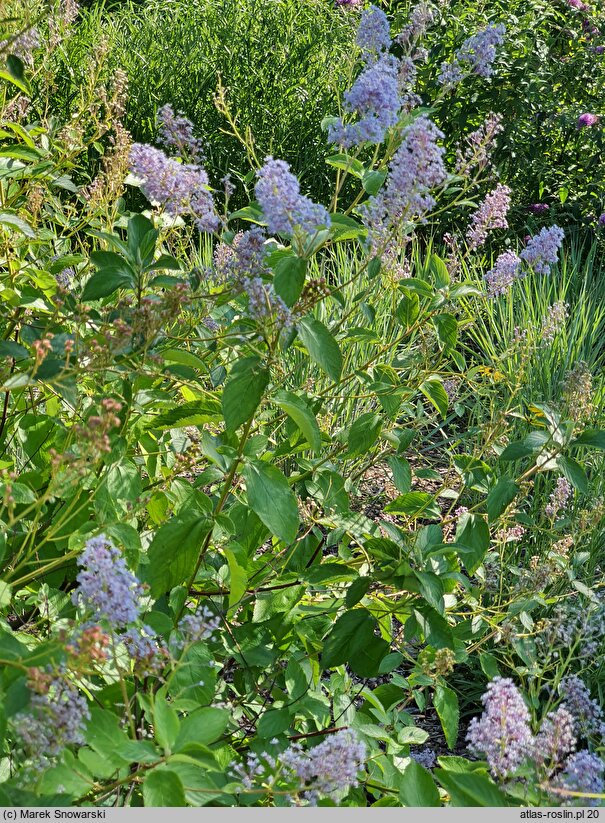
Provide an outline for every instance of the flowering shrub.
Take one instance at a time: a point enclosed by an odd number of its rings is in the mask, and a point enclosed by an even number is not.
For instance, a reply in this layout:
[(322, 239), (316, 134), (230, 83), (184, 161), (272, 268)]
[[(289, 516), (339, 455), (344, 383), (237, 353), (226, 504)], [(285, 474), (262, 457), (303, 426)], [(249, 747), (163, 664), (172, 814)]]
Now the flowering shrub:
[[(64, 125), (52, 117), (28, 118), (32, 75), (67, 44), (76, 6), (60, 2), (49, 20), (2, 32), (1, 251), (0, 584), (2, 799), (13, 805), (433, 805), (566, 803), (603, 793), (602, 712), (591, 683), (602, 644), (605, 609), (584, 547), (601, 537), (603, 514), (598, 456), (605, 446), (601, 403), (587, 358), (566, 363), (556, 401), (523, 394), (532, 362), (555, 356), (574, 333), (573, 295), (558, 294), (569, 239), (554, 223), (522, 240), (507, 229), (511, 190), (488, 179), (500, 120), (491, 116), (448, 156), (446, 128), (411, 90), (432, 10), (418, 5), (397, 33), (380, 7), (364, 8), (358, 18), (354, 74), (339, 111), (327, 113), (323, 124), (333, 189), (328, 203), (306, 195), (288, 161), (259, 153), (219, 90), (219, 106), (251, 161), (247, 205), (233, 209), (236, 181), (214, 176), (203, 139), (190, 120), (164, 101), (155, 119), (158, 145), (134, 141), (124, 124), (126, 84), (121, 74), (102, 84), (99, 54), (91, 53), (89, 94)], [(505, 29), (498, 21), (469, 35), (455, 52), (441, 86), (491, 80)], [(480, 321), (501, 308), (517, 320), (519, 303), (538, 311), (505, 342), (488, 368), (476, 336)], [(429, 227), (442, 212), (455, 228), (438, 246), (427, 241)], [(88, 152), (107, 144), (96, 178), (86, 179)], [(489, 680), (482, 710), (468, 685)], [(485, 259), (487, 236), (498, 253), (492, 265)]]

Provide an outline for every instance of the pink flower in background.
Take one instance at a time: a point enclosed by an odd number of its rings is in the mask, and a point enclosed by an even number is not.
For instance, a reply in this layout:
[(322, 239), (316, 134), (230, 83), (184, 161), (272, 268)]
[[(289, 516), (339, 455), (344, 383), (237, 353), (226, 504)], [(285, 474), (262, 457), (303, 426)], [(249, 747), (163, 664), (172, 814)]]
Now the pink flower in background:
[(584, 113), (579, 116), (577, 123), (577, 128), (579, 129), (587, 127), (591, 127), (597, 124), (599, 120), (599, 116), (591, 113)]

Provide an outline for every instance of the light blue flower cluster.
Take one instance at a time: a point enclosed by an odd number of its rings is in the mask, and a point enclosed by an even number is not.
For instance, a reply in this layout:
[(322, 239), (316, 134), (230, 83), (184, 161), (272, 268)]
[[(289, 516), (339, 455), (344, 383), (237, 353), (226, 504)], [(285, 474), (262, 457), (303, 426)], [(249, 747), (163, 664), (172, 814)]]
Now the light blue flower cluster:
[(78, 565), (83, 569), (77, 576), (78, 587), (72, 595), (73, 604), (80, 605), (96, 620), (105, 620), (114, 627), (121, 628), (137, 620), (141, 610), (140, 598), (143, 590), (138, 580), (127, 567), (124, 559), (119, 550), (102, 534), (88, 540), (82, 553), (78, 560)]
[(564, 237), (564, 231), (559, 227), (555, 225), (549, 228), (545, 227), (536, 235), (530, 238), (525, 248), (521, 253), (521, 257), (536, 273), (548, 275), (550, 272), (550, 266), (558, 262), (558, 253)]
[(142, 192), (152, 203), (160, 206), (171, 216), (191, 216), (199, 232), (214, 232), (218, 227), (220, 222), (215, 210), (212, 195), (209, 189), (209, 178), (204, 169), (198, 165), (180, 163), (160, 150), (146, 144), (133, 143), (130, 153), (130, 171), (140, 182)]
[(257, 174), (258, 179), (255, 188), (256, 197), (263, 211), (270, 233), (291, 235), (298, 229), (310, 234), (330, 226), (330, 216), (324, 207), (314, 203), (308, 198), (300, 193), (300, 185), (295, 175), (290, 172), (288, 163), (282, 160), (277, 160), (269, 156)]

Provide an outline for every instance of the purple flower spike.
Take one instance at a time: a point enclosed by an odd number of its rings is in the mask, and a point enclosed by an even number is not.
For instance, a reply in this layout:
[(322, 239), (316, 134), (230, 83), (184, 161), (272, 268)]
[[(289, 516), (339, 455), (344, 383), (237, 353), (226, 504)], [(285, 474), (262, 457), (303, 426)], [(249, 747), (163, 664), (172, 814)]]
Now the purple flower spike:
[(289, 165), (284, 161), (267, 157), (264, 165), (257, 173), (258, 180), (255, 187), (255, 193), (268, 225), (269, 233), (291, 234), (297, 227), (310, 234), (330, 226), (330, 216), (324, 207), (301, 195), (298, 180), (289, 170)]
[(497, 778), (505, 778), (513, 774), (523, 761), (534, 752), (534, 740), (529, 723), (530, 719), (529, 712), (520, 692), (510, 678), (495, 677), (488, 685), (482, 699), (485, 709), (480, 719), (473, 718), (468, 728), (467, 740), (471, 749), (485, 756), (493, 776)]
[(121, 552), (103, 535), (89, 539), (82, 554), (78, 560), (78, 564), (83, 570), (76, 576), (79, 586), (71, 597), (75, 605), (81, 604), (96, 619), (104, 619), (116, 627), (122, 627), (137, 620), (141, 610), (140, 598), (143, 590), (138, 580), (127, 567)]

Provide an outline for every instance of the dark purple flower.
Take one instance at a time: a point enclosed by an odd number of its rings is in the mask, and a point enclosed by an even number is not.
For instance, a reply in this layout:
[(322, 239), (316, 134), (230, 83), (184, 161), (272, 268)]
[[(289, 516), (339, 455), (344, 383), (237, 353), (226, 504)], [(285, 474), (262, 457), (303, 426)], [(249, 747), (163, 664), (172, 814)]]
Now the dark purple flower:
[(580, 129), (593, 126), (597, 124), (599, 120), (599, 116), (591, 113), (585, 113), (580, 115), (577, 121), (577, 128)]
[(542, 214), (549, 210), (550, 207), (549, 204), (543, 203), (536, 203), (529, 205), (528, 210), (532, 213), (538, 215)]
[(602, 213), (598, 219), (598, 225), (601, 227), (605, 227), (605, 213)]

